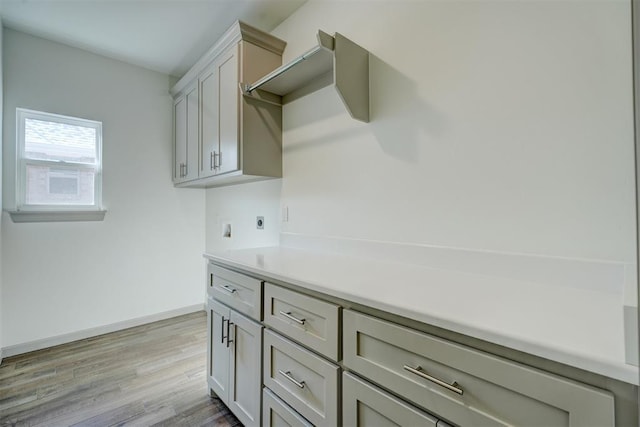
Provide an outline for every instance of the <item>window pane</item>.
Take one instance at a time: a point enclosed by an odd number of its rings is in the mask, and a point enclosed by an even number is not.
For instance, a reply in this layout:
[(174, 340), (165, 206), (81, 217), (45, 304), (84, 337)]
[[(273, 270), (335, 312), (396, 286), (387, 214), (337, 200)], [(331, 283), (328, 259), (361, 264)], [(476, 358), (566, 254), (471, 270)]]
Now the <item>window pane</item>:
[(26, 204), (35, 205), (94, 205), (94, 187), (95, 171), (55, 168), (44, 166), (27, 165), (26, 194)]
[(79, 192), (79, 180), (78, 171), (61, 169), (52, 169), (49, 170), (49, 194), (62, 194), (77, 195)]
[(55, 160), (95, 164), (96, 160), (97, 133), (95, 128), (91, 127), (46, 121), (29, 118), (25, 118), (25, 157), (32, 159)]

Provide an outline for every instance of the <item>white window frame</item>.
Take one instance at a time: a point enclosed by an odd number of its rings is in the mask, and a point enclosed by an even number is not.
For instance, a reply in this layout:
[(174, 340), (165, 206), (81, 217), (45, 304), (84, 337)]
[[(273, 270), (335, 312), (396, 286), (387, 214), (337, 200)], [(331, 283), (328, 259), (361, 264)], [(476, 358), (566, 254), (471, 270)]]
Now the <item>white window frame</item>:
[[(15, 222), (70, 221), (103, 220), (105, 212), (102, 205), (102, 123), (97, 121), (32, 110), (17, 107), (16, 112), (16, 191), (15, 196), (16, 204), (15, 211), (10, 212), (12, 218)], [(33, 119), (92, 128), (96, 129), (96, 160), (94, 164), (75, 162), (32, 159), (27, 159), (25, 155), (25, 119)], [(26, 203), (26, 185), (27, 165), (46, 166), (58, 169), (70, 169), (78, 171), (92, 171), (94, 175), (94, 204), (89, 205), (67, 204), (51, 205)]]

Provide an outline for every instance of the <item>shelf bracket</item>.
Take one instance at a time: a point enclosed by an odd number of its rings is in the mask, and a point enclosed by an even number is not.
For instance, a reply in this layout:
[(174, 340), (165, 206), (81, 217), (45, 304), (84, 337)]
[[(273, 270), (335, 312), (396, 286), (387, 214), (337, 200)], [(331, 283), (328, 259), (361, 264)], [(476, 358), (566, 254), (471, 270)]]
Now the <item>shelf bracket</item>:
[(239, 83), (240, 91), (245, 98), (254, 101), (256, 101), (279, 107), (282, 107), (282, 97), (268, 92), (255, 89), (248, 91), (247, 88), (249, 85), (243, 83)]

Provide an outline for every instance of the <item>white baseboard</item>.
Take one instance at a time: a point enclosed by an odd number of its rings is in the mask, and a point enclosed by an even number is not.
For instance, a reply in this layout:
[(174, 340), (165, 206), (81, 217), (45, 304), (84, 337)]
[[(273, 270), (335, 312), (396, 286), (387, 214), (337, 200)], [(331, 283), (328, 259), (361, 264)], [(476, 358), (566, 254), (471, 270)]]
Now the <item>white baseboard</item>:
[(175, 317), (203, 310), (205, 310), (206, 305), (201, 304), (194, 305), (159, 313), (101, 326), (56, 336), (0, 348), (0, 364), (3, 356), (5, 358), (34, 351), (67, 343), (121, 330)]

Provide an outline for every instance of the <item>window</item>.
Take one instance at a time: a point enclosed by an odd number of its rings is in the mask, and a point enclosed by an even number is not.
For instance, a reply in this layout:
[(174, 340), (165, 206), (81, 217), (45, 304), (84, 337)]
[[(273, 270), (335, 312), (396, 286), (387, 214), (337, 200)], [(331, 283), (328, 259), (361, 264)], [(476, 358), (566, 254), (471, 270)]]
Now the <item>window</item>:
[(17, 108), (17, 174), (16, 213), (25, 212), (66, 212), (101, 211), (101, 154), (102, 126), (100, 122)]

